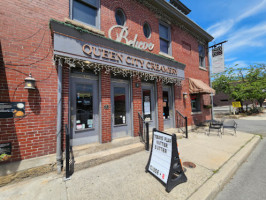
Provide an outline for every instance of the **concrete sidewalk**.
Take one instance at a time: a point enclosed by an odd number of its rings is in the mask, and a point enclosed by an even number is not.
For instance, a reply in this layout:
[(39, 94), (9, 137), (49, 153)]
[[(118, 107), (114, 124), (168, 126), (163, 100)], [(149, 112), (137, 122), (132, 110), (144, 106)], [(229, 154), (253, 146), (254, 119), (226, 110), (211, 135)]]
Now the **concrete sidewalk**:
[(189, 139), (182, 139), (178, 140), (179, 151), (182, 162), (189, 161), (196, 164), (196, 168), (187, 168), (186, 173), (188, 181), (175, 187), (170, 193), (167, 193), (164, 186), (150, 174), (145, 172), (145, 168), (149, 156), (149, 152), (144, 151), (93, 167), (76, 172), (72, 175), (71, 180), (65, 182), (63, 176), (52, 173), (13, 184), (5, 186), (0, 188), (0, 200), (11, 199), (17, 200), (22, 199), (28, 200), (47, 199), (66, 199), (70, 200), (79, 199), (122, 199), (198, 199), (212, 199), (223, 186), (230, 178), (237, 169), (240, 164), (244, 161), (259, 141), (260, 137), (238, 131), (236, 137), (227, 132), (221, 137), (217, 137), (217, 132), (213, 131), (209, 137), (202, 132), (196, 133), (190, 133)]

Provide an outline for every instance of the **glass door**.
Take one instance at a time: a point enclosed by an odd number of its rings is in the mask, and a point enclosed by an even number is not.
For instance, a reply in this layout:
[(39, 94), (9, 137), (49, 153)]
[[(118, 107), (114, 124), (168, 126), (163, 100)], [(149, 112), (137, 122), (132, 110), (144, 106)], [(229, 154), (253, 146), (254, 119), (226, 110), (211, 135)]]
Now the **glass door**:
[(156, 123), (157, 119), (154, 117), (156, 116), (155, 111), (155, 103), (154, 98), (155, 100), (154, 91), (154, 85), (152, 84), (146, 83), (142, 83), (142, 107), (143, 117), (145, 121), (149, 123), (149, 129), (151, 132), (153, 128), (156, 128)]
[(122, 81), (122, 80), (117, 82), (113, 81), (112, 82), (111, 91), (112, 97), (112, 137), (113, 139), (121, 137), (130, 136), (131, 134), (131, 121), (132, 121), (130, 113), (130, 109), (129, 98), (130, 100), (129, 93), (129, 85), (128, 81)]
[(79, 78), (75, 77), (71, 77), (71, 81), (70, 102), (71, 118), (72, 140), (72, 145), (79, 145), (86, 144), (99, 141), (99, 133), (98, 135), (99, 129), (98, 127), (99, 123), (98, 116), (99, 110), (98, 95), (98, 91), (97, 80), (92, 80)]
[(172, 127), (174, 127), (173, 120), (174, 122), (173, 111), (173, 105), (172, 94), (171, 87), (169, 86), (164, 86), (163, 89), (163, 113), (164, 125), (164, 129), (174, 128)]

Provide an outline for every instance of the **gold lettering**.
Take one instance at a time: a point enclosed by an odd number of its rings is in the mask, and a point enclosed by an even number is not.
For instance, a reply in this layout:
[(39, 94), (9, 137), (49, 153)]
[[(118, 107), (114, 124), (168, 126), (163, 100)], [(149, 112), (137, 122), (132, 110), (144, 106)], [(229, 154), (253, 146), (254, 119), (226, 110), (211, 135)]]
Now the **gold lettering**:
[(118, 61), (118, 60), (117, 56), (115, 52), (110, 51), (109, 54), (110, 52), (109, 57), (110, 60)]
[[(92, 52), (91, 46), (87, 44), (84, 44), (82, 48), (82, 49), (85, 54), (90, 55)], [(85, 50), (88, 49), (89, 49), (89, 51)]]
[(103, 58), (109, 59), (109, 51), (105, 50), (103, 50), (102, 57)]
[(150, 67), (151, 63), (149, 62), (147, 62), (146, 65), (147, 68), (150, 69), (151, 69), (151, 65)]
[(131, 62), (132, 58), (129, 56), (127, 56), (125, 60), (126, 60), (126, 63), (130, 65), (132, 61)]
[(121, 63), (123, 62), (123, 55), (118, 53), (116, 54)]
[(101, 55), (102, 49), (98, 48), (97, 49), (98, 53), (96, 53), (96, 47), (93, 47), (93, 53), (96, 57), (100, 57)]
[(143, 68), (144, 64), (144, 60), (138, 60), (141, 65), (141, 68)]

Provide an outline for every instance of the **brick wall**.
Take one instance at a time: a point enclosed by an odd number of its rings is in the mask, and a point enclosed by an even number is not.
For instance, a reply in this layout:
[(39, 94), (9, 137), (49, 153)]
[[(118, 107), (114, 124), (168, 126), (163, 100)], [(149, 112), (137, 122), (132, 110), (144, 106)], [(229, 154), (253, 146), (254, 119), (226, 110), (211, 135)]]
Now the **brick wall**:
[[(138, 114), (139, 112), (142, 116), (142, 95), (141, 80), (136, 77), (133, 77), (132, 85), (133, 105), (133, 120), (134, 132), (134, 136), (138, 136), (139, 134), (139, 121)], [(136, 84), (140, 85), (138, 86), (140, 87), (136, 87)]]
[[(0, 143), (12, 142), (12, 161), (31, 158), (54, 153), (56, 148), (56, 120), (57, 98), (57, 71), (52, 59), (53, 54), (53, 50), (51, 34), (49, 27), (49, 19), (52, 17), (61, 20), (68, 15), (68, 1), (64, 0), (59, 0), (55, 2), (51, 0), (41, 1), (13, 0), (15, 1), (1, 1), (0, 4), (0, 66), (0, 102), (25, 102), (26, 106), (25, 108), (26, 115), (24, 118), (6, 119), (0, 119)], [(24, 89), (24, 80), (31, 72), (36, 81), (36, 90), (30, 90)]]
[(162, 83), (163, 82), (159, 81), (157, 83), (157, 97), (158, 113), (158, 130), (162, 131), (164, 130), (164, 126), (163, 111), (163, 90)]
[[(110, 73), (106, 74), (104, 70), (102, 71), (101, 72), (101, 100), (102, 106), (101, 111), (102, 119), (102, 142), (104, 143), (109, 142), (112, 140), (111, 133), (111, 107), (111, 77)], [(108, 106), (108, 109), (105, 108), (105, 106)]]
[[(40, 1), (15, 0), (13, 1), (0, 1), (0, 25), (1, 29), (0, 36), (0, 102), (13, 102), (18, 101), (26, 103), (26, 117), (18, 119), (0, 119), (0, 143), (12, 142), (13, 152), (12, 160), (26, 159), (49, 154), (55, 153), (56, 145), (57, 89), (57, 71), (56, 67), (53, 63), (53, 42), (49, 25), (49, 20), (52, 18), (62, 21), (69, 16), (69, 0), (63, 0), (54, 1), (50, 0)], [(160, 50), (159, 39), (159, 20), (157, 16), (148, 9), (135, 1), (129, 0), (101, 0), (101, 28), (107, 37), (109, 28), (116, 24), (114, 12), (116, 8), (122, 8), (126, 14), (127, 20), (126, 25), (129, 29), (128, 39), (134, 40), (135, 34), (138, 34), (138, 41), (142, 41), (154, 43), (154, 48), (152, 53), (158, 54)], [(191, 77), (203, 80), (205, 83), (209, 83), (208, 71), (199, 69), (198, 48), (198, 44), (197, 40), (187, 33), (172, 25), (171, 26), (172, 47), (173, 57), (180, 62), (186, 64), (185, 77)], [(105, 142), (111, 141), (111, 110), (110, 87), (110, 74), (105, 74), (105, 72), (101, 72), (102, 77), (101, 82), (102, 94), (102, 141)], [(189, 117), (189, 124), (192, 123), (190, 99), (176, 98), (181, 93), (188, 92), (188, 83), (187, 78), (180, 89), (175, 86), (175, 109), (180, 109), (181, 113)], [(69, 74), (67, 66), (64, 66), (63, 75), (63, 115), (62, 124), (68, 123), (68, 92)], [(138, 132), (136, 124), (137, 122), (137, 112), (141, 112), (141, 88), (134, 88), (134, 83), (141, 82), (135, 79), (133, 80), (134, 130), (135, 137)], [(160, 81), (157, 85), (158, 101), (159, 130), (163, 130), (162, 85)], [(36, 80), (36, 90), (30, 91), (24, 88), (24, 80), (30, 72)], [(148, 39), (143, 35), (143, 25), (146, 21), (150, 24), (152, 31), (152, 36)], [(203, 119), (210, 117), (210, 111), (204, 109), (200, 117)], [(208, 95), (201, 100), (208, 102)], [(104, 105), (109, 105), (109, 109), (104, 109)]]

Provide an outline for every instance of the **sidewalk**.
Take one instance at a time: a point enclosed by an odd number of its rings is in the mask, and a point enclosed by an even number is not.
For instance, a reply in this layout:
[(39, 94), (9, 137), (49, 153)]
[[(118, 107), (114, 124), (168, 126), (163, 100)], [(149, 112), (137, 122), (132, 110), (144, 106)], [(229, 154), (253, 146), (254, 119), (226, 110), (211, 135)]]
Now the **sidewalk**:
[(149, 152), (144, 151), (112, 161), (90, 168), (76, 172), (72, 175), (71, 180), (64, 182), (63, 175), (59, 175), (52, 173), (30, 179), (18, 183), (5, 186), (0, 188), (1, 200), (10, 199), (18, 200), (23, 199), (27, 200), (48, 199), (66, 199), (70, 200), (75, 199), (110, 199), (114, 200), (119, 199), (202, 199), (212, 199), (221, 188), (230, 178), (232, 174), (236, 171), (238, 167), (247, 157), (259, 141), (260, 137), (238, 131), (236, 137), (227, 132), (222, 137), (218, 137), (215, 130), (208, 136), (203, 133), (190, 133), (189, 139), (182, 139), (178, 140), (179, 151), (182, 162), (188, 161), (196, 164), (196, 168), (187, 168), (186, 174), (188, 181), (175, 187), (170, 193), (167, 193), (164, 186), (150, 174), (145, 172), (145, 168), (149, 156)]

